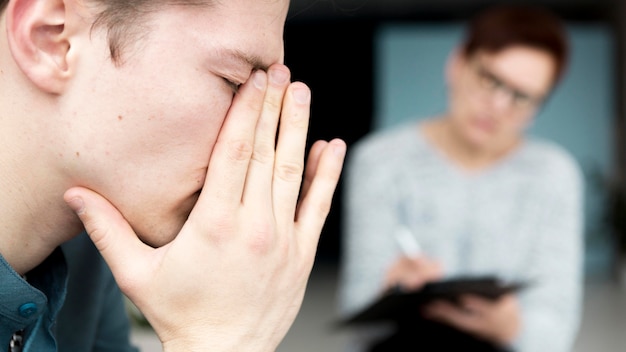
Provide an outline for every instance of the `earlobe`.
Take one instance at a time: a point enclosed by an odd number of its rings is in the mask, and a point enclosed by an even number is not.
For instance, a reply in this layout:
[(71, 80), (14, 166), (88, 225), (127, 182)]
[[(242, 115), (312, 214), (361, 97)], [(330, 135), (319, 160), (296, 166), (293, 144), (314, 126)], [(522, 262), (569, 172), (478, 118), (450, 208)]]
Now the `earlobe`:
[(6, 12), (7, 35), (10, 51), (16, 63), (28, 78), (43, 91), (54, 94), (62, 93), (69, 75), (68, 58), (70, 44), (65, 32), (66, 14), (64, 0), (46, 0), (42, 1), (22, 0), (16, 0), (9, 3)]

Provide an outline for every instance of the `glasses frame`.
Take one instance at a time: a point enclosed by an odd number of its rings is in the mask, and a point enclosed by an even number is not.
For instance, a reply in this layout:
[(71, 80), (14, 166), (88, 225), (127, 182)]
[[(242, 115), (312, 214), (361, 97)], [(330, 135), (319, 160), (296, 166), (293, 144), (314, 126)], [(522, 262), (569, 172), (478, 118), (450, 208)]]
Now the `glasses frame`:
[(543, 105), (547, 98), (543, 96), (534, 96), (519, 89), (509, 84), (495, 73), (490, 70), (478, 60), (472, 60), (471, 65), (477, 78), (477, 82), (480, 87), (494, 95), (498, 93), (502, 94), (508, 98), (510, 106), (518, 110), (529, 110), (538, 109)]

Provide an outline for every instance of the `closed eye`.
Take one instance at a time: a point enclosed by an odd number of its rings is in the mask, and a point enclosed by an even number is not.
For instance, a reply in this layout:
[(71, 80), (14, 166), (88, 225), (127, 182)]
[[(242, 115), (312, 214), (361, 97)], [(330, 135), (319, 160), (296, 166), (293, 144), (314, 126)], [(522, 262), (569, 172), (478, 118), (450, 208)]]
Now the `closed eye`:
[(233, 93), (237, 93), (241, 85), (241, 83), (238, 83), (233, 81), (226, 78), (223, 78), (227, 85), (232, 89)]

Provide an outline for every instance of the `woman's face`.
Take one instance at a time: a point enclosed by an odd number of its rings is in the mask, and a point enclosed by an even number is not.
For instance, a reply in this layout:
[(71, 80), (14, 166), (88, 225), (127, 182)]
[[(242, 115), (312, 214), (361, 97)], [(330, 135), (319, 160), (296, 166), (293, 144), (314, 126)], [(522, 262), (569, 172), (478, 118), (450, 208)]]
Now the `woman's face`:
[(546, 51), (524, 46), (513, 46), (494, 53), (480, 51), (468, 57), (459, 54), (451, 61), (448, 76), (450, 91), (449, 113), (455, 130), (465, 143), (477, 149), (493, 150), (517, 140), (542, 104), (553, 86), (556, 68), (554, 59)]

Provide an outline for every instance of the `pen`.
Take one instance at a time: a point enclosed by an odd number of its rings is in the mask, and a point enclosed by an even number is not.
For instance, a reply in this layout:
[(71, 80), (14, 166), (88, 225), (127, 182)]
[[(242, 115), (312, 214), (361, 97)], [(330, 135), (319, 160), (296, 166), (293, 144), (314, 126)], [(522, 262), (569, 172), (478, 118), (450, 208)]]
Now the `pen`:
[(399, 196), (400, 200), (396, 205), (396, 210), (399, 217), (399, 222), (395, 230), (394, 235), (396, 242), (405, 256), (409, 258), (416, 258), (420, 256), (422, 252), (421, 246), (408, 226), (406, 225), (409, 221), (408, 204), (407, 206), (408, 201), (405, 196)]
[(420, 246), (417, 240), (413, 234), (407, 226), (403, 225), (399, 225), (394, 233), (394, 236), (396, 241), (404, 255), (410, 258), (416, 258), (420, 256), (422, 251)]

